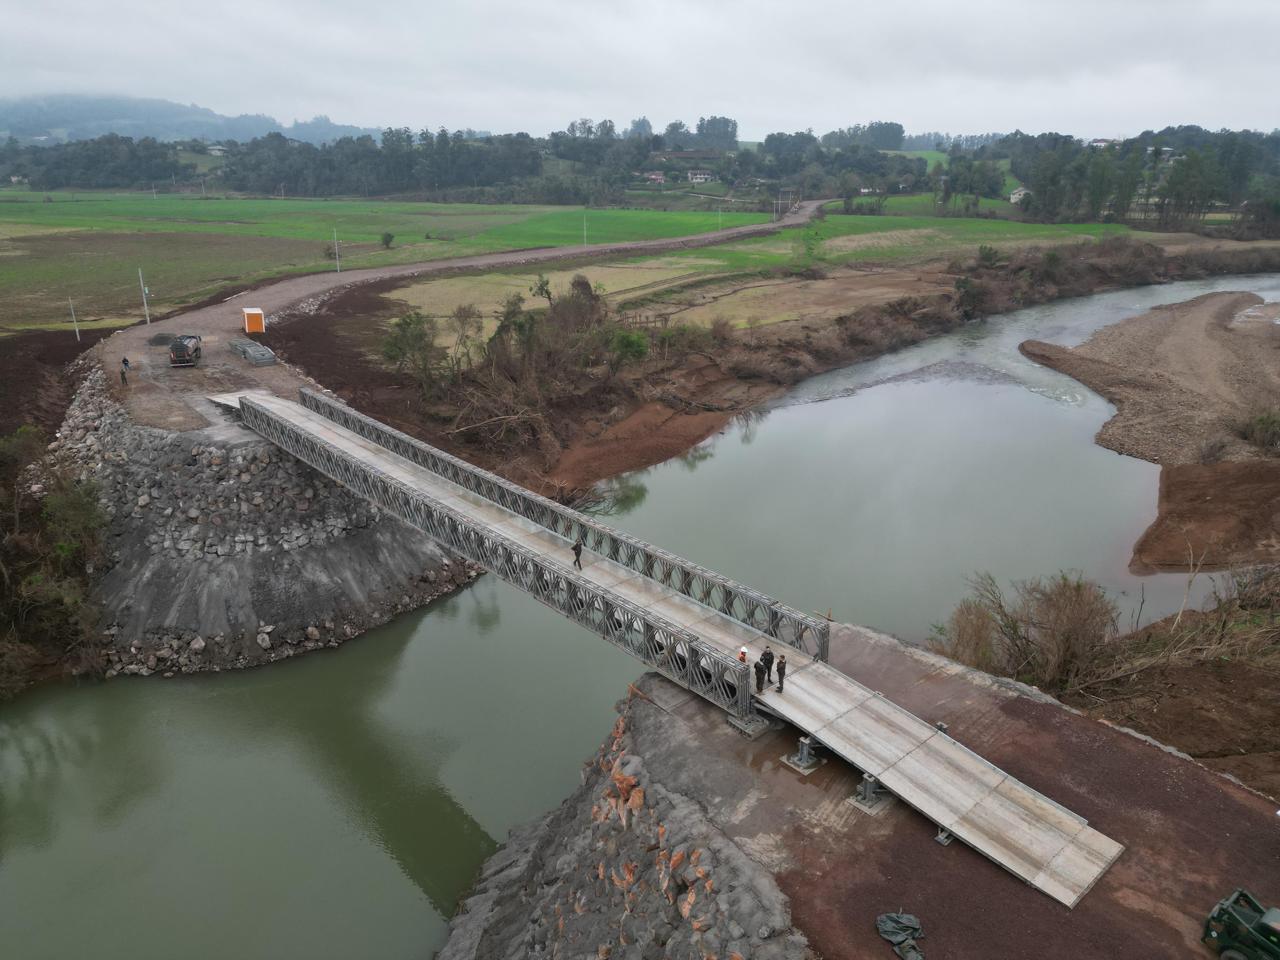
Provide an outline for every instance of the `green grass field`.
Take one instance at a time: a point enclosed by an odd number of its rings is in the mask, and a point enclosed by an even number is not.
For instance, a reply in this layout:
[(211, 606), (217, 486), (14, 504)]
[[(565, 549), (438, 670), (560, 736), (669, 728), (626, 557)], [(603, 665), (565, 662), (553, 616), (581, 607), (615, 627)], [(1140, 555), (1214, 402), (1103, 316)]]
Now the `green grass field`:
[(1010, 166), (1011, 161), (1007, 158), (997, 160), (997, 164), (1004, 176), (1002, 191), (1003, 196), (1007, 198), (1011, 192), (1022, 185), (1021, 181), (1011, 173)]
[[(622, 210), (341, 200), (257, 199), (70, 192), (49, 194), (3, 190), (0, 199), (0, 329), (64, 323), (70, 296), (83, 319), (125, 321), (140, 313), (136, 270), (144, 268), (156, 311), (197, 301), (228, 287), (277, 275), (327, 269), (324, 249), (337, 229), (345, 267), (378, 266), (505, 250), (582, 244), (585, 218), (587, 244), (684, 236), (725, 227), (764, 222), (767, 215), (734, 212)], [(391, 249), (385, 251), (378, 240), (384, 231), (396, 235)]]
[(806, 227), (788, 230), (776, 236), (757, 238), (737, 243), (668, 255), (690, 260), (700, 272), (748, 273), (785, 267), (796, 268), (855, 262), (909, 262), (976, 253), (977, 247), (984, 244), (1005, 248), (1096, 240), (1131, 233), (1127, 226), (1112, 224), (1041, 224), (970, 218), (943, 218), (924, 216), (857, 216), (831, 215)]
[[(885, 213), (898, 215), (932, 216), (936, 205), (932, 193), (925, 194), (897, 195), (886, 198)], [(979, 199), (979, 209), (984, 212), (989, 211), (1005, 217), (1017, 214), (1016, 208), (1005, 199), (984, 198)], [(952, 209), (958, 209), (958, 205), (954, 203)]]
[[(430, 204), (352, 200), (202, 199), (189, 197), (128, 194), (52, 194), (53, 202), (44, 202), (42, 194), (0, 190), (0, 332), (67, 324), (69, 297), (82, 320), (106, 325), (128, 322), (141, 314), (136, 270), (143, 267), (156, 312), (183, 306), (233, 286), (280, 275), (328, 269), (323, 250), (336, 226), (346, 267), (412, 262), (501, 250), (581, 244), (585, 217), (588, 244), (675, 237), (766, 220), (764, 215), (724, 211), (585, 210), (578, 208)], [(874, 217), (832, 215), (812, 225), (761, 238), (666, 255), (675, 266), (673, 273), (705, 275), (751, 273), (780, 268), (862, 261), (905, 261), (971, 253), (979, 244), (1010, 245), (1059, 242), (1124, 233), (1124, 227), (1097, 225), (1049, 225), (931, 216), (932, 197), (889, 198), (899, 215)], [(384, 251), (377, 241), (383, 230), (397, 235), (392, 249)]]

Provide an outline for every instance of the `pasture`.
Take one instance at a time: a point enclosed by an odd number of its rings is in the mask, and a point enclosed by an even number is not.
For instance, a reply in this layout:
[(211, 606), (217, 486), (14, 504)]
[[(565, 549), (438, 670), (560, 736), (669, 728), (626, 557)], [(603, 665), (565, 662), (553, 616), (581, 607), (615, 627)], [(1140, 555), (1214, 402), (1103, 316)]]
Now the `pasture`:
[[(683, 322), (706, 326), (721, 316), (736, 326), (761, 325), (802, 317), (829, 319), (857, 306), (902, 296), (905, 289), (931, 293), (950, 288), (950, 278), (931, 276), (948, 257), (972, 257), (983, 243), (1003, 249), (1094, 240), (1129, 232), (1123, 225), (1047, 225), (983, 219), (830, 215), (823, 220), (771, 236), (654, 257), (626, 258), (544, 271), (554, 291), (564, 291), (575, 274), (583, 274), (616, 308), (648, 314), (667, 314)], [(383, 295), (384, 308), (373, 324), (354, 318), (349, 332), (373, 356), (390, 319), (412, 309), (440, 318), (466, 303), (481, 311), (486, 336), (496, 327), (495, 314), (508, 296), (520, 293), (529, 307), (539, 305), (529, 292), (539, 274), (524, 267), (467, 276), (417, 280)], [(884, 271), (874, 277), (842, 268), (875, 262)], [(830, 276), (806, 280), (788, 274), (813, 268)], [(928, 264), (929, 279), (916, 276), (918, 266)], [(442, 343), (449, 340), (446, 326), (442, 325)]]
[(911, 158), (924, 159), (928, 166), (928, 170), (932, 171), (936, 164), (941, 164), (945, 170), (948, 165), (948, 156), (945, 152), (937, 150), (925, 150), (891, 151), (880, 151), (883, 153)]
[[(344, 268), (388, 265), (499, 251), (582, 244), (585, 221), (587, 244), (685, 236), (716, 229), (720, 219), (715, 212), (608, 210), (539, 206), (416, 203), (403, 201), (264, 199), (70, 191), (47, 194), (2, 189), (0, 207), (0, 329), (28, 328), (67, 323), (69, 296), (83, 319), (127, 324), (142, 315), (136, 270), (143, 267), (156, 312), (172, 309), (238, 286), (274, 276), (331, 269), (325, 250), (337, 231)], [(725, 211), (722, 221), (725, 227), (764, 222), (767, 215)], [(391, 249), (383, 249), (379, 239), (384, 232), (395, 236)]]

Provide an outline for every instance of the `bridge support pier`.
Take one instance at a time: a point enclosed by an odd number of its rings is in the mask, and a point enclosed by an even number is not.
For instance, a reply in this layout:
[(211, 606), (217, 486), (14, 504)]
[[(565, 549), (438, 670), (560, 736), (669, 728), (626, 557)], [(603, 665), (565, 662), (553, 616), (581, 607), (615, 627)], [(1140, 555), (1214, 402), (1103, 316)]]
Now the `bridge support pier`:
[(893, 796), (883, 789), (878, 779), (870, 774), (864, 773), (856, 791), (853, 797), (848, 798), (847, 802), (868, 814), (875, 815), (881, 812), (891, 804)]
[(740, 716), (732, 713), (728, 715), (728, 723), (747, 739), (753, 741), (779, 727), (780, 723), (760, 713), (752, 712), (744, 716)]

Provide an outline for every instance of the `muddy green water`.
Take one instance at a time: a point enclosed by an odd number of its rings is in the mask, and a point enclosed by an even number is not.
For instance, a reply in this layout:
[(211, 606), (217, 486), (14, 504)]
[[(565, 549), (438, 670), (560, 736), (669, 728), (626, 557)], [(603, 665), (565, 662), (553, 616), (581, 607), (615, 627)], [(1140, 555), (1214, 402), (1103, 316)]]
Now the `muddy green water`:
[[(512, 826), (556, 805), (578, 782), (578, 768), (600, 743), (637, 664), (491, 576), (466, 591), (334, 650), (260, 670), (209, 677), (46, 687), (0, 708), (0, 955), (6, 958), (406, 958), (426, 956), (443, 941), (446, 920), (481, 863)], [(1079, 385), (1021, 359), (1015, 345), (1028, 337), (1071, 343), (1120, 318), (1216, 289), (1249, 289), (1280, 300), (1280, 276), (1182, 284), (1109, 294), (1019, 312), (886, 358), (814, 379), (762, 414), (736, 424), (686, 456), (611, 484), (610, 521), (805, 608), (921, 640), (964, 592), (966, 575), (985, 569), (1005, 579), (1075, 567), (1118, 594), (1128, 618), (1164, 616), (1184, 601), (1183, 577), (1131, 577), (1126, 569), (1132, 542), (1155, 514), (1157, 468), (1092, 446), (1092, 436), (1111, 408)]]

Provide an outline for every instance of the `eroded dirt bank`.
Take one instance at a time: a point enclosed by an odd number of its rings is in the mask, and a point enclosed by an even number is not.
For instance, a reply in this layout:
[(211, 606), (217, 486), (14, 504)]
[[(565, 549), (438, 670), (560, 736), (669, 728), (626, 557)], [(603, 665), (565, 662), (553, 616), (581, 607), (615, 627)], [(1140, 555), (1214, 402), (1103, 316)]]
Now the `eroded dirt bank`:
[(989, 316), (1043, 302), (1117, 288), (1235, 272), (1260, 272), (1280, 269), (1280, 248), (1235, 247), (1225, 250), (1187, 250), (1171, 256), (1154, 244), (1116, 240), (1048, 250), (1024, 250), (993, 264), (919, 264), (915, 273), (895, 270), (890, 284), (874, 269), (858, 268), (877, 296), (835, 319), (797, 319), (737, 333), (713, 348), (650, 360), (615, 377), (588, 371), (572, 398), (542, 412), (549, 427), (531, 441), (494, 447), (457, 430), (457, 409), (446, 402), (424, 403), (412, 378), (389, 369), (370, 346), (369, 327), (391, 316), (387, 295), (402, 281), (391, 279), (362, 285), (298, 305), (278, 318), (267, 341), (284, 357), (362, 411), (549, 495), (569, 496), (604, 478), (657, 463), (685, 450), (718, 430), (733, 416), (748, 410), (810, 376), (882, 354), (955, 329), (976, 317)]
[(1161, 465), (1158, 517), (1135, 545), (1131, 567), (1137, 572), (1217, 569), (1280, 560), (1280, 461), (1266, 456), (1241, 437), (1241, 425), (1253, 414), (1280, 405), (1280, 306), (1246, 293), (1219, 293), (1169, 305), (1105, 328), (1074, 349), (1029, 340), (1020, 346), (1026, 356), (1075, 378), (1117, 405), (1117, 413), (1098, 431), (1097, 442), (1104, 447)]

